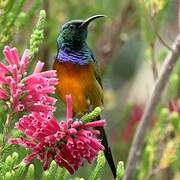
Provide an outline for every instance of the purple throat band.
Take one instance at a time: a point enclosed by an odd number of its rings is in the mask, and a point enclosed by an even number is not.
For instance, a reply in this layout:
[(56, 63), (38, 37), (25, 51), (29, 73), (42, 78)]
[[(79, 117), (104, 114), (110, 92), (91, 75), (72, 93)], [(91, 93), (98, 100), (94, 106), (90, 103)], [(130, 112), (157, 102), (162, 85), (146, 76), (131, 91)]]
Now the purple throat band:
[(89, 52), (77, 51), (75, 51), (62, 49), (60, 50), (59, 51), (57, 56), (57, 60), (61, 62), (71, 62), (75, 64), (83, 65), (88, 64), (93, 61), (92, 58), (92, 57)]

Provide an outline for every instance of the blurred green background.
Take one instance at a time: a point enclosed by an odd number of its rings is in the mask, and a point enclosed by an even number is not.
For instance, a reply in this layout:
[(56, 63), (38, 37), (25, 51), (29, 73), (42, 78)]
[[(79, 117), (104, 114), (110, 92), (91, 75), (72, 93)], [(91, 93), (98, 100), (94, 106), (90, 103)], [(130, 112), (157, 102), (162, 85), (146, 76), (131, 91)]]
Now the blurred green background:
[[(45, 10), (47, 16), (44, 33), (44, 38), (39, 51), (33, 59), (33, 65), (39, 60), (46, 62), (45, 69), (52, 69), (52, 65), (57, 52), (56, 43), (57, 35), (63, 23), (72, 19), (85, 19), (90, 16), (98, 14), (103, 14), (107, 16), (106, 18), (96, 21), (89, 26), (88, 43), (100, 65), (104, 88), (104, 107), (103, 116), (107, 121), (107, 125), (106, 129), (110, 143), (112, 148), (116, 163), (120, 160), (126, 161), (134, 130), (142, 113), (146, 101), (149, 96), (153, 84), (156, 77), (156, 70), (158, 73), (162, 62), (168, 51), (161, 41), (158, 40), (158, 34), (170, 47), (178, 31), (178, 10), (179, 0), (91, 0), (87, 1), (81, 0), (35, 0), (14, 0), (10, 8), (14, 8), (16, 3), (23, 3), (16, 15), (16, 18), (11, 22), (13, 16), (10, 12), (6, 20), (1, 21), (0, 34), (0, 53), (6, 43), (18, 48), (21, 54), (24, 49), (29, 47), (29, 40), (32, 33), (41, 9)], [(80, 168), (80, 170), (74, 175), (78, 176), (87, 177), (90, 173), (94, 165)], [(59, 101), (57, 104), (57, 111), (56, 115), (62, 117), (62, 112), (65, 112), (63, 104)], [(4, 0), (0, 2), (0, 14), (3, 16), (5, 12), (4, 10), (9, 2)], [(106, 165), (102, 179), (111, 179), (110, 171), (107, 165)], [(167, 105), (168, 99), (173, 96), (179, 96), (180, 92), (178, 91), (171, 96), (170, 94), (164, 96), (164, 104)], [(3, 29), (9, 23), (11, 23), (8, 30)], [(162, 174), (157, 177), (166, 179)], [(178, 64), (177, 69), (180, 69)], [(2, 52), (1, 59), (3, 59)]]

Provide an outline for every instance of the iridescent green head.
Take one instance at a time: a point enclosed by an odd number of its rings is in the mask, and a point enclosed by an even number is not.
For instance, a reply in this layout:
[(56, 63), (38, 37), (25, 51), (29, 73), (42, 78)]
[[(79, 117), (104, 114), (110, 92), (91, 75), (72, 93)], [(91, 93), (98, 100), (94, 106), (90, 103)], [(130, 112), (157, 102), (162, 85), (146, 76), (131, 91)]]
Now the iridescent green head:
[(88, 25), (94, 20), (98, 18), (104, 17), (104, 15), (95, 15), (83, 21), (84, 20), (72, 20), (68, 22), (63, 25), (61, 30), (60, 31), (58, 36), (57, 41), (58, 50), (62, 48), (63, 47), (68, 47), (73, 50), (77, 50), (80, 49), (86, 44), (87, 34)]
[(57, 60), (61, 62), (71, 62), (76, 64), (83, 65), (88, 64), (94, 61), (94, 57), (92, 52), (88, 46), (86, 42), (88, 30), (88, 25), (94, 20), (98, 18), (104, 17), (104, 15), (95, 15), (83, 21), (84, 20), (72, 20), (64, 24), (61, 29), (58, 35), (57, 40), (57, 53), (56, 60)]

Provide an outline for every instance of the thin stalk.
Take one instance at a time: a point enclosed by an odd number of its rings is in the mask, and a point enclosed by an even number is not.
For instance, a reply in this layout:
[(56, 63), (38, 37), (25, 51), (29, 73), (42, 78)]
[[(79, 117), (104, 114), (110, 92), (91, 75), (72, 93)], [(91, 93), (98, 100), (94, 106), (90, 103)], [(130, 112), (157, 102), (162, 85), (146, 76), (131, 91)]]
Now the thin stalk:
[(151, 66), (153, 74), (154, 82), (158, 77), (158, 71), (157, 64), (155, 58), (155, 43), (152, 43), (150, 47), (151, 49)]
[(1, 158), (4, 150), (4, 148), (7, 142), (9, 133), (9, 129), (11, 125), (11, 123), (13, 119), (13, 111), (10, 111), (7, 115), (6, 121), (4, 125), (3, 134), (2, 141), (2, 145), (0, 149), (0, 156)]

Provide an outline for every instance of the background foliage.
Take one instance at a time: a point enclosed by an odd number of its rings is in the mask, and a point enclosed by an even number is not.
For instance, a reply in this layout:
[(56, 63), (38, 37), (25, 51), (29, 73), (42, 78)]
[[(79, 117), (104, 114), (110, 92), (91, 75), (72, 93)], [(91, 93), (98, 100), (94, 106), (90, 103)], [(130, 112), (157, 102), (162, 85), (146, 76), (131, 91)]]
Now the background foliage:
[[(84, 19), (95, 14), (103, 14), (107, 15), (107, 19), (96, 21), (89, 29), (88, 42), (100, 64), (103, 78), (105, 100), (104, 107), (104, 118), (107, 119), (107, 130), (117, 165), (120, 160), (126, 162), (127, 157), (133, 134), (135, 127), (140, 119), (145, 104), (165, 56), (169, 50), (173, 40), (178, 31), (178, 0), (112, 0), (92, 0), (84, 2), (83, 0), (55, 0), (51, 1), (47, 0), (36, 0), (32, 1), (28, 0), (5, 0), (0, 2), (0, 53), (6, 44), (18, 47), (22, 52), (24, 48), (30, 48), (31, 53), (32, 67), (39, 58), (46, 63), (45, 69), (51, 69), (56, 53), (56, 40), (57, 34), (62, 24), (66, 21), (72, 19)], [(180, 62), (178, 62), (165, 93), (162, 101), (156, 111), (152, 120), (152, 127), (146, 138), (146, 145), (144, 148), (141, 161), (135, 174), (135, 179), (180, 179), (180, 173), (180, 102), (179, 98), (180, 94)], [(70, 177), (65, 170), (56, 167), (53, 161), (49, 170), (44, 172), (43, 171), (40, 163), (35, 161), (28, 168), (21, 163), (16, 170), (16, 167), (27, 152), (22, 147), (7, 145), (2, 157), (0, 167), (0, 173), (6, 179), (10, 179), (16, 171), (16, 180), (26, 173), (26, 179), (32, 179), (40, 176), (44, 179), (63, 179), (81, 179), (77, 177), (82, 177), (92, 179), (97, 179), (102, 173), (102, 179), (110, 179), (111, 175), (106, 162), (105, 169), (103, 155), (100, 153), (98, 163), (91, 166), (85, 164), (75, 175)], [(6, 118), (6, 110), (0, 105), (0, 129), (2, 134), (4, 122)], [(118, 166), (119, 171), (118, 176), (119, 180), (123, 175), (123, 164), (121, 161)], [(58, 102), (58, 108), (57, 116), (62, 115), (63, 107), (62, 103)], [(10, 133), (14, 136), (20, 135), (14, 130)], [(3, 62), (3, 57), (1, 52), (0, 57)], [(45, 10), (40, 12), (41, 8)], [(41, 14), (39, 20), (38, 19), (39, 14)]]

